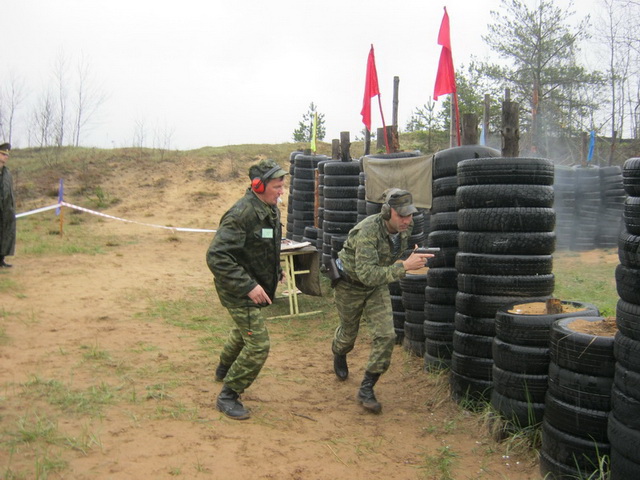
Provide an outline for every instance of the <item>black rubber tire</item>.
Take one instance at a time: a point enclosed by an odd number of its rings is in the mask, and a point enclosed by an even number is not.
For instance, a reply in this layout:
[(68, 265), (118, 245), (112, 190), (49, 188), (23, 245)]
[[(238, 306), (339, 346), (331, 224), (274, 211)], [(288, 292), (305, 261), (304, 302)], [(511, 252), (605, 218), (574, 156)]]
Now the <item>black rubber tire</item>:
[(491, 358), (463, 355), (453, 350), (452, 357), (451, 369), (458, 374), (471, 378), (482, 380), (491, 381), (492, 377), (492, 371), (493, 361)]
[(485, 158), (461, 161), (457, 167), (458, 183), (459, 187), (464, 185), (495, 184), (520, 184), (553, 185), (554, 175), (554, 166), (551, 160), (539, 158), (510, 158), (503, 157), (499, 158)]
[(513, 312), (518, 305), (525, 307), (533, 303), (529, 302), (524, 304), (512, 303), (501, 307), (496, 311), (495, 322), (496, 336), (504, 341), (519, 345), (548, 347), (550, 339), (550, 333), (552, 324), (559, 319), (577, 316), (598, 316), (599, 312), (596, 306), (588, 303), (561, 301), (562, 305), (577, 310), (570, 312), (555, 314), (527, 314)]
[(358, 200), (355, 198), (325, 198), (323, 202), (323, 207), (328, 210), (345, 211), (357, 211), (357, 204)]
[(502, 306), (515, 302), (519, 302), (523, 303), (529, 301), (544, 301), (549, 297), (537, 297), (529, 296), (525, 297), (509, 296), (496, 296), (471, 294), (459, 291), (456, 296), (456, 303), (457, 311), (463, 314), (476, 317), (495, 317), (497, 310)]
[(468, 232), (553, 232), (555, 225), (555, 211), (551, 208), (527, 207), (509, 207), (505, 208), (484, 208), (462, 209), (457, 211), (457, 220), (458, 230)]
[(454, 318), (454, 323), (456, 330), (466, 333), (473, 334), (491, 336), (495, 336), (495, 319), (492, 317), (478, 317), (466, 315), (456, 311)]
[(590, 317), (583, 316), (560, 319), (552, 325), (550, 337), (550, 357), (557, 365), (576, 372), (600, 376), (613, 376), (615, 360), (614, 355), (614, 336), (595, 335), (581, 332), (576, 330), (582, 322), (604, 322), (605, 318), (596, 316)]
[(594, 442), (593, 440), (569, 434), (560, 430), (545, 419), (542, 423), (542, 446), (541, 450), (546, 453), (549, 457), (564, 465), (581, 472), (577, 478), (595, 478), (590, 476), (597, 470), (599, 463), (599, 459), (610, 454), (610, 446), (608, 442)]
[(367, 155), (366, 157), (370, 158), (381, 159), (395, 159), (415, 157), (424, 155), (418, 150), (413, 151), (407, 151), (386, 153), (374, 154)]
[[(357, 186), (324, 186), (323, 193), (325, 200), (329, 198), (351, 199), (355, 199), (357, 203)], [(357, 209), (353, 209), (354, 211)]]
[(454, 349), (457, 353), (468, 356), (474, 357), (491, 358), (492, 352), (492, 345), (493, 337), (465, 333), (455, 330), (452, 336), (452, 341)]
[(571, 403), (563, 401), (555, 397), (552, 393), (548, 392), (544, 401), (545, 407), (545, 420), (558, 429), (575, 436), (600, 442), (608, 442), (607, 435), (607, 423), (609, 411), (582, 408)]
[(552, 273), (553, 259), (552, 255), (493, 255), (481, 253), (473, 253), (459, 252), (456, 256), (456, 268), (459, 273), (468, 274), (493, 275), (542, 275)]
[(459, 251), (467, 253), (477, 253), (505, 255), (549, 255), (553, 253), (555, 249), (556, 238), (554, 232), (467, 232), (461, 231), (459, 237)]
[(451, 195), (456, 195), (457, 189), (457, 178), (454, 174), (453, 176), (444, 177), (433, 180), (432, 187), (432, 196), (435, 198), (440, 196)]
[(404, 277), (400, 279), (400, 286), (403, 293), (406, 292), (416, 293), (422, 295), (423, 301), (424, 303), (424, 296), (425, 288), (427, 285), (427, 273), (422, 273), (420, 274), (408, 274)]
[(457, 165), (460, 161), (477, 158), (496, 157), (500, 157), (502, 153), (498, 150), (480, 145), (463, 145), (465, 146), (454, 147), (439, 151), (433, 157), (433, 173), (432, 175), (434, 179), (456, 176), (457, 170)]
[(640, 372), (640, 341), (634, 339), (625, 335), (618, 331), (615, 336), (615, 340), (613, 350), (617, 362), (626, 368), (636, 372)]
[(456, 372), (453, 367), (453, 355), (452, 353), (451, 369), (449, 377), (450, 389), (452, 397), (455, 401), (463, 403), (465, 407), (473, 406), (468, 402), (481, 402), (480, 408), (484, 402), (490, 401), (493, 386), (491, 380), (486, 380), (469, 376)]
[(419, 357), (423, 357), (425, 353), (425, 344), (424, 340), (421, 341), (408, 338), (405, 330), (405, 335), (402, 342), (403, 349), (412, 354)]
[(554, 290), (554, 274), (538, 275), (486, 275), (464, 274), (460, 273), (457, 278), (458, 285), (457, 286), (458, 290), (462, 292), (480, 295), (509, 296), (516, 296), (520, 297), (527, 296), (542, 296), (551, 295)]
[(424, 371), (428, 373), (440, 371), (446, 369), (450, 367), (451, 360), (450, 356), (448, 357), (439, 357), (430, 355), (427, 351), (429, 347), (428, 344), (429, 340), (427, 339), (425, 343), (424, 368), (423, 366)]
[(456, 308), (455, 305), (449, 305), (431, 304), (425, 301), (424, 311), (425, 321), (428, 321), (442, 323), (453, 323), (456, 312)]
[(504, 396), (520, 401), (536, 403), (544, 403), (547, 390), (548, 376), (544, 374), (537, 375), (525, 374), (511, 371), (500, 368), (494, 362), (492, 375), (494, 391)]
[(326, 188), (326, 186), (350, 186), (350, 187), (359, 185), (359, 177), (356, 175), (330, 175), (324, 174), (324, 180), (323, 184)]
[(622, 455), (627, 458), (640, 463), (640, 430), (633, 429), (624, 424), (624, 422), (616, 416), (615, 410), (611, 416), (610, 414), (608, 425), (608, 438), (612, 449), (616, 450)]
[(343, 222), (350, 223), (353, 225), (355, 225), (357, 218), (357, 213), (353, 211), (345, 211), (333, 210), (325, 209), (323, 213), (323, 221), (336, 222)]
[(630, 268), (623, 265), (618, 265), (615, 271), (616, 287), (619, 297), (628, 302), (636, 304), (640, 304), (640, 269)]
[(454, 327), (453, 323), (433, 322), (425, 319), (423, 326), (426, 339), (452, 342), (454, 331)]
[(611, 391), (611, 410), (616, 417), (616, 418), (623, 419), (622, 423), (632, 429), (640, 431), (640, 399), (635, 398), (627, 395), (614, 385)]
[(620, 299), (617, 303), (616, 310), (616, 322), (618, 330), (625, 336), (637, 341), (640, 341), (640, 305)]
[(455, 305), (456, 295), (458, 291), (457, 288), (447, 288), (431, 287), (427, 286), (425, 289), (425, 303), (435, 304), (450, 305)]
[(512, 344), (495, 337), (492, 344), (492, 357), (496, 365), (503, 370), (532, 375), (547, 375), (550, 360), (549, 353), (549, 348), (543, 347), (532, 347)]
[(636, 479), (640, 478), (640, 458), (636, 456), (635, 461), (627, 458), (620, 454), (617, 449), (611, 447), (610, 458), (610, 475), (608, 480), (623, 480)]
[(443, 196), (433, 197), (432, 202), (431, 209), (431, 213), (433, 214), (445, 212), (456, 212), (456, 195), (447, 195)]
[(422, 324), (417, 324), (405, 322), (404, 326), (404, 330), (405, 338), (411, 340), (424, 343), (425, 338)]
[(628, 232), (635, 235), (640, 235), (640, 197), (628, 197), (625, 201), (623, 211), (623, 217), (624, 223)]
[(347, 162), (339, 161), (335, 161), (324, 164), (324, 175), (347, 175), (354, 176), (358, 177), (360, 172), (360, 163), (357, 161), (351, 161)]
[(628, 195), (639, 197), (640, 195), (640, 158), (635, 157), (626, 160), (623, 166), (623, 186)]
[(618, 237), (618, 255), (621, 264), (629, 268), (640, 268), (640, 235), (633, 235), (623, 230)]
[(539, 452), (539, 470), (541, 475), (544, 480), (562, 480), (560, 479), (572, 480), (584, 478), (591, 478), (587, 476), (583, 476), (580, 471), (572, 467), (559, 462), (552, 458), (544, 449)]
[(458, 248), (458, 240), (459, 232), (456, 230), (436, 230), (429, 233), (427, 239), (427, 247), (436, 247), (440, 248), (445, 247), (449, 247)]
[(554, 188), (549, 185), (522, 185), (501, 184), (497, 185), (468, 185), (459, 187), (455, 192), (457, 209), (481, 208), (528, 207), (534, 207), (551, 208), (554, 204)]
[(453, 351), (453, 346), (451, 340), (438, 340), (427, 337), (425, 340), (425, 354), (436, 358), (443, 359), (450, 359)]
[(457, 212), (443, 212), (431, 215), (430, 222), (430, 227), (431, 231), (444, 230), (458, 230), (457, 217)]
[(640, 373), (629, 369), (618, 362), (615, 364), (614, 385), (623, 393), (628, 396), (640, 400)]
[(548, 372), (548, 391), (558, 399), (582, 408), (606, 411), (610, 411), (611, 401), (611, 390), (613, 383), (613, 376), (596, 376), (588, 374), (580, 373), (558, 366), (555, 362), (550, 362)]
[(458, 271), (454, 268), (430, 268), (427, 273), (427, 286), (437, 288), (457, 288), (457, 281)]
[(544, 413), (544, 403), (536, 403), (518, 400), (505, 396), (495, 390), (495, 385), (491, 397), (491, 404), (493, 408), (501, 414), (501, 416), (520, 428), (524, 428), (538, 425), (542, 422)]

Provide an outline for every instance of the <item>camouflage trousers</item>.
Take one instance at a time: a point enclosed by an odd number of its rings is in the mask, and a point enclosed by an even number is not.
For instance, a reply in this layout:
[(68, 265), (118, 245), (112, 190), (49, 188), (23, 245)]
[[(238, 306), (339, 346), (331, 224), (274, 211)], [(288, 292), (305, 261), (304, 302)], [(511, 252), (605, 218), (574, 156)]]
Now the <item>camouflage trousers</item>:
[(267, 359), (270, 347), (269, 335), (260, 308), (256, 307), (235, 307), (228, 309), (234, 323), (220, 356), (220, 362), (224, 365), (231, 365), (224, 379), (225, 385), (240, 394), (252, 384), (261, 370)]
[(390, 366), (396, 335), (394, 330), (390, 295), (387, 285), (373, 288), (363, 287), (341, 281), (335, 286), (334, 293), (335, 302), (340, 318), (340, 324), (336, 329), (332, 345), (332, 350), (334, 354), (344, 355), (352, 351), (358, 334), (361, 318), (367, 322), (373, 341), (372, 347), (366, 369), (371, 373), (383, 374)]

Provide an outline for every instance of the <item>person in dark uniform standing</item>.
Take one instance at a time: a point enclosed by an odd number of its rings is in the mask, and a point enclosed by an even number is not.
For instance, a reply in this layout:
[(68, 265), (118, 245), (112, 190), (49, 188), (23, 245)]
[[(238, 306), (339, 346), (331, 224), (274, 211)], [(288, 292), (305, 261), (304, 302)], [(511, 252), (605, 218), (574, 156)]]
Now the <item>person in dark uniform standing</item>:
[(6, 166), (11, 148), (10, 143), (0, 144), (0, 268), (8, 268), (13, 267), (5, 261), (5, 257), (13, 255), (15, 251), (16, 235), (16, 218), (15, 211), (16, 209), (13, 188), (13, 182), (11, 174)]
[(409, 247), (408, 243), (413, 229), (413, 215), (418, 209), (413, 205), (412, 195), (407, 191), (392, 187), (384, 192), (381, 212), (367, 217), (352, 228), (338, 256), (337, 265), (341, 279), (335, 286), (334, 294), (336, 307), (341, 321), (336, 329), (332, 345), (335, 375), (341, 380), (346, 380), (348, 376), (347, 355), (354, 347), (362, 317), (366, 319), (372, 335), (372, 346), (364, 377), (357, 395), (357, 400), (368, 412), (379, 413), (382, 407), (376, 398), (373, 389), (379, 378), (389, 368), (396, 336), (393, 326), (391, 302), (388, 284), (404, 277), (407, 271), (422, 268), (431, 254), (412, 252), (406, 260), (397, 262)]
[(222, 304), (228, 311), (234, 323), (220, 355), (220, 362), (215, 372), (216, 380), (225, 383), (216, 401), (216, 408), (231, 418), (241, 420), (249, 418), (250, 414), (238, 397), (253, 383), (266, 361), (270, 347), (269, 335), (260, 309), (273, 302), (278, 282), (285, 278), (280, 263), (281, 234), (282, 230), (279, 210), (277, 206), (284, 191), (284, 177), (287, 173), (274, 160), (264, 160), (249, 168), (251, 184), (243, 197), (239, 200), (224, 214), (206, 255), (207, 264), (214, 276), (215, 287)]

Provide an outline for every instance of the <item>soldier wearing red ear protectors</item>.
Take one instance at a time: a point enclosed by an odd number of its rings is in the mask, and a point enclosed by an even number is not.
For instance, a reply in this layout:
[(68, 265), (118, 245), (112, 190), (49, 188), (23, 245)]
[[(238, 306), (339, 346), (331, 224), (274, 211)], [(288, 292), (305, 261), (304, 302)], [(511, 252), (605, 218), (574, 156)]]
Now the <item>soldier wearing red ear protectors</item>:
[(249, 418), (250, 413), (239, 400), (239, 395), (252, 384), (266, 361), (270, 346), (269, 335), (260, 309), (272, 303), (278, 282), (283, 280), (283, 273), (280, 263), (280, 252), (282, 225), (277, 204), (284, 191), (284, 178), (287, 173), (274, 160), (264, 160), (249, 168), (251, 184), (243, 196), (224, 214), (206, 255), (207, 264), (214, 276), (215, 287), (222, 304), (228, 311), (234, 323), (220, 355), (220, 361), (215, 373), (216, 379), (225, 383), (216, 401), (216, 407), (224, 414), (231, 418), (241, 420)]

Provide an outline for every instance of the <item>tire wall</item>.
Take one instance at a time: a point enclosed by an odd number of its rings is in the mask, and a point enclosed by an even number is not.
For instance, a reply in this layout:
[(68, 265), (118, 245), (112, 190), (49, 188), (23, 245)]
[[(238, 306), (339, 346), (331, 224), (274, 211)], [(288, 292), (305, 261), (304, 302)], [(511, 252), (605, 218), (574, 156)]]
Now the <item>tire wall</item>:
[[(495, 316), (500, 307), (515, 302), (543, 301), (552, 295), (554, 288), (554, 277), (550, 270), (550, 258), (555, 249), (555, 213), (553, 209), (553, 193), (554, 165), (550, 160), (537, 158), (472, 158), (458, 163), (456, 200), (458, 233), (458, 249), (455, 262), (457, 273), (456, 315), (450, 381), (454, 399), (490, 401), (503, 416), (522, 424), (539, 419), (543, 410), (545, 347), (519, 347), (495, 338)], [(512, 385), (526, 383), (530, 394), (537, 395), (533, 402), (528, 398), (513, 398), (506, 395), (504, 390), (494, 392), (493, 371), (500, 379)], [(517, 358), (531, 354), (540, 370), (514, 371), (514, 365), (494, 366), (495, 353), (507, 359)]]
[(616, 312), (616, 321), (618, 329), (614, 342), (615, 365), (610, 412), (608, 426), (608, 436), (611, 446), (611, 480), (640, 478), (640, 393), (640, 293), (640, 231), (638, 227), (640, 216), (640, 158), (630, 158), (625, 163), (622, 170), (622, 177), (624, 192), (628, 196), (624, 202), (623, 225), (618, 237), (618, 251), (620, 262), (616, 270), (616, 285), (619, 297)]

